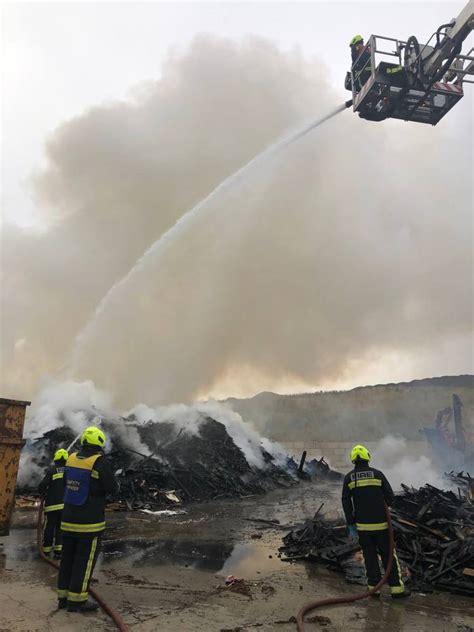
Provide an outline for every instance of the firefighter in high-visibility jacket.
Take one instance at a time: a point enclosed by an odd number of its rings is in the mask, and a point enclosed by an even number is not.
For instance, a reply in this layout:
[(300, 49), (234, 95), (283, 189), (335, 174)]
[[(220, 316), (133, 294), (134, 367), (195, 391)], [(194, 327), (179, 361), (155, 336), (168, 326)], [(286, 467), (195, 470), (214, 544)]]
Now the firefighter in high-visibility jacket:
[(103, 452), (106, 440), (104, 433), (99, 428), (92, 426), (85, 429), (81, 436), (81, 449), (76, 453), (70, 455), (65, 466), (65, 486), (64, 507), (61, 525), (63, 540), (63, 547), (58, 579), (58, 608), (67, 608), (71, 612), (85, 612), (97, 609), (98, 603), (88, 600), (89, 584), (100, 549), (101, 537), (105, 527), (105, 513), (106, 495), (116, 492), (117, 486), (112, 469)]
[(64, 449), (58, 449), (55, 453), (53, 459), (54, 465), (48, 469), (38, 488), (39, 492), (44, 499), (45, 524), (43, 534), (43, 552), (48, 555), (53, 551), (54, 559), (60, 559), (62, 548), (60, 527), (62, 516), (64, 492), (64, 467), (68, 458), (68, 452)]
[[(384, 505), (391, 506), (394, 496), (391, 486), (382, 472), (369, 466), (370, 453), (363, 445), (355, 445), (351, 452), (351, 460), (354, 464), (354, 469), (345, 476), (343, 485), (342, 498), (342, 504), (350, 533), (353, 538), (358, 538), (363, 553), (367, 577), (367, 584), (369, 590), (377, 585), (381, 579), (381, 575), (378, 556), (380, 556), (385, 569), (389, 560), (390, 544), (388, 526)], [(403, 598), (410, 594), (404, 585), (397, 553), (394, 548), (392, 568), (388, 580), (392, 598)], [(378, 592), (372, 596), (380, 596)]]
[(365, 48), (363, 36), (357, 35), (351, 39), (350, 43), (352, 68), (357, 61), (357, 68), (354, 73), (354, 77), (356, 92), (359, 92), (370, 77), (372, 69), (371, 62), (371, 53), (370, 48)]

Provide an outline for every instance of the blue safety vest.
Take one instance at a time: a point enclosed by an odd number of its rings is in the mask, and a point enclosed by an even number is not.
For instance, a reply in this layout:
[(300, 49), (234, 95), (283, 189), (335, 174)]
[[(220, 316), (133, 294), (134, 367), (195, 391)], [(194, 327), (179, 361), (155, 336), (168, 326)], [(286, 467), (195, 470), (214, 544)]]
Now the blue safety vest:
[(98, 476), (97, 472), (93, 471), (93, 467), (96, 461), (102, 454), (97, 454), (87, 457), (80, 457), (74, 452), (68, 459), (65, 467), (66, 485), (64, 500), (65, 503), (77, 506), (81, 506), (85, 504), (89, 496), (91, 477), (92, 479), (94, 472)]

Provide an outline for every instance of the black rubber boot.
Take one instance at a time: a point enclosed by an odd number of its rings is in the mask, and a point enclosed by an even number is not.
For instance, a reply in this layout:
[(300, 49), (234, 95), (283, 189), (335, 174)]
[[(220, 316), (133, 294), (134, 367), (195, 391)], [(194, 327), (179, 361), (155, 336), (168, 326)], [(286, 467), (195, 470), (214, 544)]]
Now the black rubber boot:
[(94, 601), (88, 601), (79, 603), (73, 603), (69, 602), (67, 608), (68, 612), (91, 612), (96, 611), (99, 607), (98, 603)]
[(58, 601), (58, 609), (63, 609), (67, 608), (67, 598), (59, 598)]

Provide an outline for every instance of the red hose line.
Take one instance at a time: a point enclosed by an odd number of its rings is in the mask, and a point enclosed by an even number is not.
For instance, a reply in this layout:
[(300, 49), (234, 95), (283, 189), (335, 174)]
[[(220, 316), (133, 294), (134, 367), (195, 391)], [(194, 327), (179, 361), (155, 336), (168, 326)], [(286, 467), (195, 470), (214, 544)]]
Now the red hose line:
[(390, 512), (389, 508), (386, 505), (385, 509), (388, 526), (390, 550), (388, 562), (383, 576), (377, 585), (369, 590), (356, 595), (343, 597), (327, 598), (309, 602), (302, 607), (297, 614), (297, 628), (298, 632), (305, 632), (304, 621), (305, 615), (318, 608), (325, 606), (351, 603), (365, 598), (370, 596), (379, 590), (387, 581), (390, 574), (393, 562), (393, 556), (395, 544)]
[[(107, 604), (97, 592), (90, 587), (89, 592), (97, 602), (105, 613), (112, 619), (117, 629), (121, 632), (129, 632), (129, 629), (123, 620), (117, 612)], [(44, 500), (41, 501), (38, 513), (37, 528), (37, 544), (40, 557), (51, 566), (57, 569), (59, 568), (59, 564), (46, 556), (43, 550), (42, 539), (42, 531), (44, 507)]]

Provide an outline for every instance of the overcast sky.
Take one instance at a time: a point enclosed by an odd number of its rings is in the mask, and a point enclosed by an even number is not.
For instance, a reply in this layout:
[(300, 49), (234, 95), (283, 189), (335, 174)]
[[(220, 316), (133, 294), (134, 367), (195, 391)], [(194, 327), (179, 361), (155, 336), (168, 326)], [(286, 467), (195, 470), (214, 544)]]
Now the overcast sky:
[[(323, 61), (333, 84), (340, 90), (342, 99), (348, 98), (342, 84), (349, 56), (348, 40), (357, 32), (367, 36), (372, 33), (405, 39), (415, 33), (421, 42), (429, 37), (438, 25), (456, 16), (464, 6), (464, 2), (331, 2), (306, 3), (242, 2), (94, 3), (4, 3), (2, 9), (2, 95), (3, 105), (2, 128), (2, 206), (5, 219), (24, 225), (38, 222), (30, 192), (29, 177), (42, 166), (44, 143), (50, 132), (64, 120), (79, 114), (89, 107), (108, 101), (125, 98), (137, 84), (160, 76), (161, 65), (170, 50), (184, 50), (197, 34), (205, 33), (234, 38), (255, 34), (268, 38), (284, 49), (299, 48), (305, 56)], [(458, 120), (465, 116), (472, 102), (466, 99), (457, 110)]]
[[(221, 195), (173, 238), (168, 251), (159, 244), (172, 225), (225, 179), (294, 125), (317, 118), (350, 97), (342, 86), (350, 58), (349, 41), (356, 33), (426, 41), (438, 26), (457, 16), (465, 2), (332, 2), (304, 3), (114, 3), (3, 3), (2, 8), (2, 214), (4, 225), (2, 251), (2, 352), (9, 371), (0, 376), (0, 387), (10, 396), (29, 400), (45, 375), (57, 375), (82, 339), (75, 377), (89, 378), (117, 393), (128, 380), (130, 402), (147, 401), (163, 387), (157, 402), (186, 401), (195, 396), (248, 395), (259, 390), (326, 389), (473, 371), (472, 336), (472, 150), (472, 89), (436, 128), (392, 120), (370, 124), (347, 112), (289, 151), (292, 157), (250, 174), (236, 197)], [(156, 256), (147, 258), (144, 280), (137, 273), (108, 301), (110, 289), (128, 273), (156, 239)], [(251, 306), (253, 317), (241, 318), (244, 306)]]

